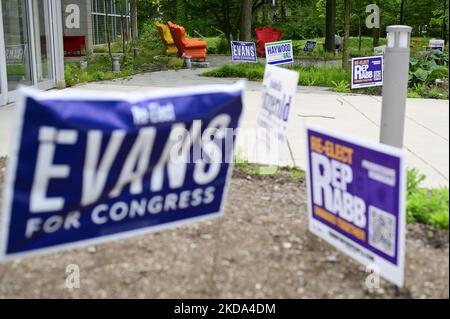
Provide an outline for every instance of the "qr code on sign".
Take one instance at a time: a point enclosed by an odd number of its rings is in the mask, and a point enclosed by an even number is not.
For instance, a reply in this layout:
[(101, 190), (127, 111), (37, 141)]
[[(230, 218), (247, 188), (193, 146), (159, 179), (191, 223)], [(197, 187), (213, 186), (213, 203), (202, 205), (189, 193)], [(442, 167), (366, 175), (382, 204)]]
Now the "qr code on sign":
[(395, 255), (396, 229), (396, 217), (391, 214), (373, 206), (369, 206), (369, 244), (375, 248), (392, 257)]
[(380, 71), (374, 71), (374, 79), (375, 81), (380, 80), (381, 80), (382, 76), (382, 72)]

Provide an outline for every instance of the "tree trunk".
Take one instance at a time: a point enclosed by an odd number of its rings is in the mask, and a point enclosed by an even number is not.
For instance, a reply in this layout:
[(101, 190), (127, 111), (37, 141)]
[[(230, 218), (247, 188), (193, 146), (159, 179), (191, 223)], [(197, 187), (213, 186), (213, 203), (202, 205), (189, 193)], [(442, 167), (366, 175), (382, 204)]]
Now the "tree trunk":
[(264, 0), (263, 7), (263, 22), (264, 24), (268, 24), (269, 22), (269, 6), (266, 2), (265, 0)]
[(222, 31), (223, 31), (228, 42), (232, 41), (231, 40), (232, 34), (231, 35), (232, 32), (229, 19), (229, 5), (228, 0), (222, 0), (222, 6), (223, 22)]
[(287, 15), (286, 4), (286, 0), (282, 0), (281, 2), (280, 0), (281, 19), (281, 22), (285, 23), (286, 21), (287, 23)]
[(112, 61), (113, 55), (112, 57), (111, 40), (109, 26), (109, 12), (108, 3), (110, 3), (110, 1), (106, 0), (104, 0), (105, 14), (105, 24), (106, 38), (108, 46), (108, 52), (111, 59), (111, 68), (113, 71)]
[(350, 18), (350, 0), (344, 0), (344, 31), (343, 46), (342, 67), (344, 69), (348, 69), (349, 65), (348, 61), (349, 59), (349, 40)]
[(373, 28), (373, 45), (374, 47), (379, 46), (380, 29), (378, 28)]
[(403, 25), (404, 23), (404, 0), (401, 0), (400, 15), (400, 25)]
[(336, 0), (326, 0), (326, 20), (325, 43), (325, 50), (328, 52), (334, 52), (335, 48), (335, 39), (336, 27), (335, 23), (336, 19)]
[(130, 20), (131, 26), (130, 25), (131, 34), (131, 38), (133, 42), (137, 40), (138, 36), (137, 17), (137, 5), (136, 1), (138, 0), (131, 0), (130, 3), (130, 14), (131, 22)]
[[(118, 4), (120, 4), (120, 23), (122, 38), (122, 45), (123, 61), (127, 60), (126, 59), (127, 49), (127, 30), (125, 22), (124, 24), (125, 16), (125, 11), (124, 13), (125, 7), (125, 3), (123, 3), (122, 1)], [(117, 3), (116, 6), (117, 8)]]
[(242, 3), (241, 19), (240, 24), (240, 32), (239, 37), (240, 41), (250, 41), (251, 39), (252, 17), (252, 10), (253, 0), (243, 0)]

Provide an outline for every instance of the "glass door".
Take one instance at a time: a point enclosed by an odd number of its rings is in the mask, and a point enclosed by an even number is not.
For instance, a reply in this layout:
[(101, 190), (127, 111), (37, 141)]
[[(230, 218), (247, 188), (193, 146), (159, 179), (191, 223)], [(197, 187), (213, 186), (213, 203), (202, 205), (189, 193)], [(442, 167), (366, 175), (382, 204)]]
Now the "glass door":
[(1, 0), (2, 11), (3, 29), (6, 69), (8, 100), (15, 100), (16, 97), (14, 92), (20, 84), (29, 86), (32, 85), (32, 72), (31, 53), (29, 27), (28, 10), (28, 0)]
[(6, 71), (5, 54), (4, 42), (3, 33), (3, 28), (2, 15), (3, 17), (2, 11), (2, 7), (0, 4), (0, 107), (8, 102), (7, 101), (6, 95), (7, 89), (7, 82)]
[(32, 28), (34, 35), (34, 48), (36, 60), (36, 78), (38, 87), (42, 89), (48, 89), (54, 86), (54, 77), (52, 55), (52, 40), (51, 36), (50, 11), (48, 0), (32, 0), (32, 11), (33, 19)]

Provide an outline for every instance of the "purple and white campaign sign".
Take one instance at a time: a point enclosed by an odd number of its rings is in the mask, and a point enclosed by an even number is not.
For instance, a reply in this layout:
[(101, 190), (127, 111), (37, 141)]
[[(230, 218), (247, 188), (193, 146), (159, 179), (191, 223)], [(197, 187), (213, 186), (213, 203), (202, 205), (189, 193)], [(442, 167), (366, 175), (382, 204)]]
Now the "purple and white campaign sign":
[(307, 124), (306, 128), (307, 156), (307, 171), (309, 226), (310, 231), (366, 266), (377, 266), (381, 276), (401, 287), (404, 281), (405, 229), (406, 218), (405, 213), (405, 191), (406, 187), (403, 151), (389, 146), (369, 142)]
[(352, 78), (351, 87), (352, 89), (376, 86), (383, 86), (383, 56), (375, 56), (371, 57), (352, 58)]
[(1, 235), (0, 260), (84, 244), (91, 244), (156, 230), (208, 217), (216, 217), (221, 214), (232, 167), (235, 138), (233, 132), (237, 127), (241, 115), (244, 84), (240, 82), (234, 85), (223, 85), (183, 88), (144, 93), (97, 92), (76, 90), (66, 91), (38, 92), (30, 89), (23, 89), (23, 100), (18, 106), (16, 130), (17, 134), (9, 162), (5, 191)]
[(257, 61), (256, 44), (253, 42), (231, 41), (231, 45), (232, 59), (233, 62), (249, 62), (256, 63)]

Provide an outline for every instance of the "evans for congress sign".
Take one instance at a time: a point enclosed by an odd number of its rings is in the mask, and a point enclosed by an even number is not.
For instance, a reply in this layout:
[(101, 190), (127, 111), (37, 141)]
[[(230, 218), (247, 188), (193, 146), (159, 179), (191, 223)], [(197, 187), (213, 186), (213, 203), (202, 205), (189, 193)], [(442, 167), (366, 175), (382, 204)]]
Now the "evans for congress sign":
[(230, 86), (211, 86), (173, 90), (144, 94), (127, 94), (81, 91), (37, 92), (24, 90), (23, 102), (18, 106), (17, 139), (9, 162), (3, 209), (1, 259), (48, 250), (53, 250), (82, 243), (94, 243), (158, 229), (188, 221), (206, 217), (218, 216), (222, 210), (226, 186), (230, 177), (234, 138), (230, 132), (237, 128), (242, 109), (243, 83)]

